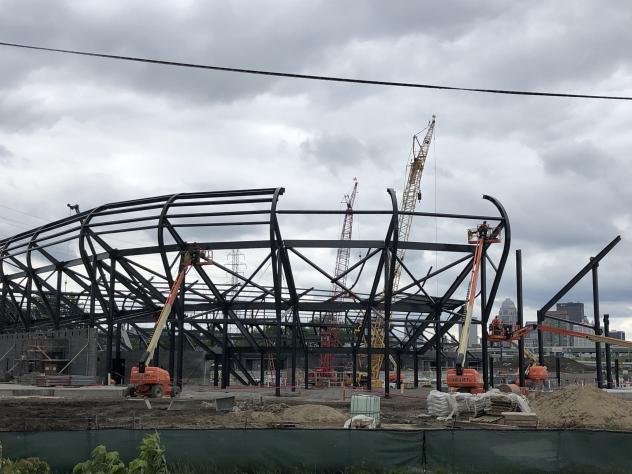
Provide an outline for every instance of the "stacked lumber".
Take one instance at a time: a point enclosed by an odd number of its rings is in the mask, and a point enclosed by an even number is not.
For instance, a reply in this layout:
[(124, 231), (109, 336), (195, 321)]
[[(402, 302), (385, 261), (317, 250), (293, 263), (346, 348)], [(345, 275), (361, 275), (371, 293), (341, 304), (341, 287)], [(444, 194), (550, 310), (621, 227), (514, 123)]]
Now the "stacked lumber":
[(537, 428), (538, 424), (538, 419), (537, 414), (533, 413), (513, 412), (503, 412), (502, 415), (504, 418), (504, 424), (520, 427)]

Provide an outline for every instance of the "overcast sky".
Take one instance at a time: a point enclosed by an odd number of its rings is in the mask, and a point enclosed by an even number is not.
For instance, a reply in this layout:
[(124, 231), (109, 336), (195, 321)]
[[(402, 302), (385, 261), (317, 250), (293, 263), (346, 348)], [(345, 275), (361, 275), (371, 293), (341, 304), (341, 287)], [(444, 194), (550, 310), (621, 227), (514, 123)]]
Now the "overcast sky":
[[(175, 192), (285, 186), (282, 207), (336, 208), (356, 176), (360, 183), (359, 208), (388, 208), (387, 186), (401, 192), (412, 135), (425, 127), (433, 112), (437, 115), (436, 133), (422, 182), (422, 210), (469, 213), (494, 211), (480, 196), (492, 194), (505, 205), (513, 226), (513, 249), (523, 248), (527, 318), (618, 233), (624, 239), (600, 265), (601, 313), (610, 312), (614, 326), (632, 334), (631, 182), (632, 102), (506, 96), (323, 83), (154, 66), (0, 47), (0, 233), (3, 237), (69, 214), (65, 203), (78, 202), (84, 210), (106, 202)], [(0, 0), (0, 41), (236, 67), (457, 86), (632, 96), (632, 58), (629, 53), (632, 6), (627, 2), (564, 2), (407, 2), (276, 1), (272, 2), (114, 1), (56, 1)], [(515, 298), (513, 252), (498, 300)], [(585, 302), (592, 318), (589, 279), (565, 299)]]

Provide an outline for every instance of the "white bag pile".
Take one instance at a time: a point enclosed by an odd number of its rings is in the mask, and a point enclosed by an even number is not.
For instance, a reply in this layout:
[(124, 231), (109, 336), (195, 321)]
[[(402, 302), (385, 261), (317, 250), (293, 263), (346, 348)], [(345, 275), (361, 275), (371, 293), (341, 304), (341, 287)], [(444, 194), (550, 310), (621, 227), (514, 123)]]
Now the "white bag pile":
[(454, 396), (456, 400), (458, 410), (458, 415), (461, 415), (471, 417), (475, 417), (483, 415), (488, 405), (488, 401), (482, 396), (468, 393), (456, 393)]
[(441, 420), (448, 420), (460, 415), (466, 417), (474, 418), (483, 415), (491, 410), (492, 402), (492, 398), (497, 401), (502, 401), (510, 405), (512, 410), (516, 408), (525, 413), (530, 412), (529, 405), (525, 397), (514, 393), (503, 393), (496, 389), (492, 389), (484, 394), (454, 393), (448, 393), (432, 390), (427, 397), (427, 409), (429, 414)]
[(444, 418), (448, 419), (457, 414), (458, 406), (455, 398), (451, 394), (434, 390), (432, 390), (427, 397), (427, 407), (429, 415), (439, 418)]

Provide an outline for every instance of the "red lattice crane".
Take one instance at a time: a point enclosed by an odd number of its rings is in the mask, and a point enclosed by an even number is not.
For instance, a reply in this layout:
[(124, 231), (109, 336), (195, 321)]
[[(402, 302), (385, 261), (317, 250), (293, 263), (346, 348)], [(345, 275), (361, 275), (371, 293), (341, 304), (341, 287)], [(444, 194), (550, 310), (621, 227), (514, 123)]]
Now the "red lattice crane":
[[(341, 321), (339, 317), (333, 312), (327, 312), (322, 320), (325, 325), (321, 330), (320, 335), (321, 339), (320, 346), (324, 348), (331, 347), (337, 347), (339, 344), (340, 334), (337, 326)], [(344, 196), (344, 200), (346, 207), (343, 223), (341, 231), (340, 240), (351, 240), (353, 228), (353, 207), (357, 194), (358, 181), (354, 178), (354, 185), (351, 193)], [(329, 353), (322, 353), (320, 356), (319, 366), (314, 370), (318, 379), (335, 379), (337, 375), (333, 368), (333, 354)], [(336, 277), (346, 272), (349, 266), (351, 248), (339, 247), (337, 252), (334, 275)], [(340, 291), (340, 286), (336, 283), (332, 283), (331, 296), (332, 301), (343, 299), (345, 295)], [(346, 274), (338, 280), (343, 287), (346, 283)], [(331, 328), (325, 324), (332, 324)]]

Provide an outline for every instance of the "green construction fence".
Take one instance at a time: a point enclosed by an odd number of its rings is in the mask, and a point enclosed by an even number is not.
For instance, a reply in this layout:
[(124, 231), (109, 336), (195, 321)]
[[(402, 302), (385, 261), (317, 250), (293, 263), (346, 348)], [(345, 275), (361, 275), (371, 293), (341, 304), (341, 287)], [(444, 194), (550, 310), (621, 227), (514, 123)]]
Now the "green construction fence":
[[(628, 449), (632, 448), (632, 433), (603, 431), (507, 430), (431, 430), (397, 431), (389, 430), (217, 429), (213, 430), (160, 430), (161, 441), (166, 448), (167, 461), (171, 464), (182, 464), (208, 472), (209, 467), (219, 472), (336, 472), (344, 471), (431, 472), (467, 473), (476, 472), (632, 472), (632, 462)], [(38, 457), (48, 462), (56, 473), (70, 472), (75, 464), (89, 458), (92, 449), (100, 444), (117, 451), (126, 462), (136, 457), (139, 444), (148, 431), (115, 429), (111, 430), (30, 432), (0, 432), (4, 456), (9, 458)]]

